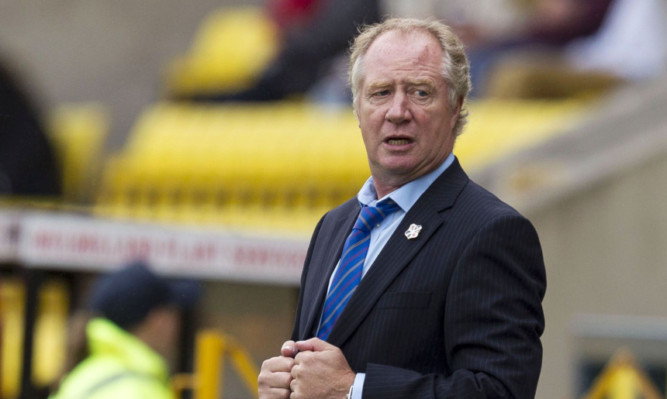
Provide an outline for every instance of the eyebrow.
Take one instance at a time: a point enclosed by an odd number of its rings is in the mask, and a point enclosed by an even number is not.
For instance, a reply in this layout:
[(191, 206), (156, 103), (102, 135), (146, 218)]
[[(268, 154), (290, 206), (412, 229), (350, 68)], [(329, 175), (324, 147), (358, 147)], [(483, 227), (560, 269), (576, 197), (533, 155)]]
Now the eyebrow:
[(408, 86), (422, 86), (435, 87), (438, 85), (431, 79), (418, 78), (407, 82)]
[(368, 85), (367, 88), (370, 91), (375, 90), (380, 88), (384, 88), (388, 87), (392, 85), (389, 81), (381, 81), (379, 82), (375, 82)]
[[(418, 78), (404, 82), (403, 83), (407, 86), (424, 86), (436, 88), (437, 84), (432, 79), (424, 78)], [(369, 84), (367, 87), (367, 90), (371, 91), (392, 86), (393, 86), (393, 83), (389, 81), (380, 81)]]

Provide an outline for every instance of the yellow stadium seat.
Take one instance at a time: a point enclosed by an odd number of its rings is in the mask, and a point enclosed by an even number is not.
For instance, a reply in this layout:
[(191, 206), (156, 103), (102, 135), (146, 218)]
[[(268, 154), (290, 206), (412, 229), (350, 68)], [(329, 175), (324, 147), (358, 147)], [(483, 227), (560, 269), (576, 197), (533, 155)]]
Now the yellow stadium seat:
[(248, 86), (266, 66), (276, 53), (278, 46), (278, 36), (276, 27), (261, 8), (252, 6), (221, 9), (209, 15), (200, 27), (193, 44), (187, 55), (172, 62), (167, 71), (166, 81), (167, 91), (172, 94), (188, 94), (222, 90), (235, 90)]
[(93, 189), (92, 184), (96, 181), (97, 174), (101, 169), (101, 163), (105, 142), (109, 129), (109, 118), (107, 113), (101, 105), (87, 103), (85, 104), (67, 104), (59, 106), (52, 111), (49, 121), (50, 132), (61, 164), (63, 183), (63, 193), (66, 200), (80, 202), (88, 200)]

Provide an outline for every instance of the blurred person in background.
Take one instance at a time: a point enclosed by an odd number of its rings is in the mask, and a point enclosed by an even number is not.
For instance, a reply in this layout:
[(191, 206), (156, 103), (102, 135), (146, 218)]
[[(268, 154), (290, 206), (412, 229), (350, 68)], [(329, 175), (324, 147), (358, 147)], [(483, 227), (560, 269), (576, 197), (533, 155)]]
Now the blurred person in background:
[(599, 70), (606, 71), (628, 82), (632, 82), (655, 78), (667, 72), (667, 3), (663, 0), (614, 0), (603, 25), (595, 34), (583, 39), (574, 41), (566, 47), (565, 59), (574, 69), (584, 71)]
[(173, 399), (174, 395), (168, 385), (168, 359), (172, 359), (177, 350), (180, 328), (181, 312), (194, 306), (200, 295), (198, 284), (188, 281), (170, 281), (157, 276), (144, 263), (134, 263), (101, 278), (94, 286), (88, 308), (90, 315), (85, 327), (87, 354), (61, 381), (58, 391), (49, 398), (54, 399), (132, 399), (136, 398)]
[(530, 98), (563, 98), (581, 95), (602, 94), (624, 83), (635, 82), (656, 77), (665, 72), (666, 55), (665, 4), (663, 0), (592, 0), (583, 2), (575, 0), (537, 0), (523, 23), (499, 36), (478, 35), (473, 28), (466, 31), (468, 49), (471, 65), (472, 97)]
[[(339, 84), (339, 76), (344, 81), (344, 73), (339, 73), (344, 62), (344, 53), (360, 25), (377, 22), (380, 17), (379, 0), (275, 0), (268, 3), (270, 14), (281, 29), (281, 47), (276, 57), (263, 72), (254, 85), (241, 91), (200, 94), (176, 99), (203, 102), (256, 102), (280, 100), (293, 95), (303, 95), (313, 90), (313, 96), (334, 101), (349, 101), (349, 95), (344, 83)], [(318, 81), (332, 74), (336, 75), (332, 84), (322, 84), (327, 88), (317, 88)]]
[[(626, 66), (641, 64), (656, 56), (639, 56), (615, 57), (614, 62), (600, 62), (602, 57), (591, 54), (598, 46), (594, 43), (576, 52), (571, 49), (584, 40), (593, 41), (612, 25), (619, 25), (612, 14), (624, 15), (622, 22), (625, 27), (634, 25), (637, 20), (644, 20), (644, 24), (655, 26), (656, 18), (651, 18), (645, 11), (641, 17), (629, 9), (647, 8), (640, 3), (655, 2), (661, 0), (640, 0), (636, 2), (621, 0), (589, 0), (584, 2), (576, 0), (422, 0), (411, 2), (396, 0), (381, 0), (381, 10), (389, 15), (420, 18), (435, 17), (450, 25), (463, 42), (469, 57), (472, 88), (470, 98), (496, 97), (537, 98), (569, 97), (584, 92), (601, 93), (620, 84), (628, 76), (622, 69)], [(621, 35), (632, 35), (634, 44), (648, 47), (635, 39), (644, 36), (640, 33), (624, 31)], [(654, 43), (659, 36), (649, 28), (649, 43)], [(617, 35), (617, 44), (628, 41)], [(617, 8), (624, 8), (623, 12), (618, 13)], [(626, 30), (615, 26), (613, 30)], [(656, 54), (654, 47), (649, 54)], [(656, 12), (660, 17), (665, 13)]]
[(267, 0), (265, 6), (267, 12), (270, 18), (275, 24), (279, 31), (283, 33), (308, 23), (317, 9), (317, 6), (320, 0)]
[[(591, 0), (583, 2), (575, 0), (419, 0), (411, 2), (392, 0), (333, 1), (329, 0), (275, 0), (268, 3), (271, 15), (283, 32), (282, 47), (275, 58), (251, 87), (232, 92), (203, 93), (176, 99), (203, 102), (252, 102), (281, 100), (298, 94), (313, 102), (350, 104), (351, 96), (345, 80), (345, 48), (360, 25), (377, 22), (382, 15), (420, 18), (435, 17), (452, 26), (466, 46), (471, 62), (472, 97), (554, 98), (603, 93), (623, 83), (653, 77), (664, 70), (664, 6), (659, 0)], [(642, 48), (641, 52), (630, 53), (633, 47)]]
[(488, 81), (492, 76), (497, 66), (503, 59), (515, 57), (518, 52), (539, 52), (540, 55), (559, 52), (569, 41), (591, 35), (599, 29), (605, 19), (609, 7), (613, 0), (592, 0), (584, 2), (573, 0), (531, 0), (525, 1), (511, 0), (503, 1), (503, 7), (498, 7), (497, 1), (481, 0), (451, 0), (446, 2), (432, 1), (431, 12), (441, 16), (447, 23), (451, 25), (464, 42), (471, 64), (471, 80), (472, 84), (471, 97), (482, 97), (488, 94)]
[(60, 175), (53, 149), (40, 118), (39, 113), (16, 74), (11, 71), (8, 63), (0, 57), (0, 195), (23, 196), (57, 196), (61, 194)]

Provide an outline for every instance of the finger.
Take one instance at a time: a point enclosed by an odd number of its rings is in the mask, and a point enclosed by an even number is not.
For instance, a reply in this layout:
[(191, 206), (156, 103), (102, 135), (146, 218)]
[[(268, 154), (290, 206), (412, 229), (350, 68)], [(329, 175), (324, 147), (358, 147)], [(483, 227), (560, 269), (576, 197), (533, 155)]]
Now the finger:
[(289, 389), (277, 388), (270, 388), (264, 390), (260, 388), (259, 393), (259, 399), (286, 399), (290, 398), (291, 391)]
[(304, 377), (303, 373), (304, 373), (304, 367), (297, 364), (292, 369), (290, 373), (292, 380), (296, 380), (300, 377)]
[(309, 363), (309, 359), (314, 359), (318, 357), (318, 353), (309, 350), (301, 351), (295, 356), (294, 361), (294, 365), (291, 370), (293, 377), (298, 370), (299, 366), (300, 365)]
[(293, 379), (290, 384), (290, 389), (291, 393), (289, 397), (291, 399), (295, 399), (301, 397), (299, 393), (299, 389), (298, 382), (297, 380)]
[(258, 379), (258, 386), (265, 388), (272, 388), (289, 389), (292, 379), (292, 375), (288, 372), (280, 372), (274, 373), (260, 372)]
[(261, 371), (276, 372), (289, 372), (294, 365), (294, 359), (290, 357), (279, 356), (268, 359), (263, 362), (261, 367)]
[(281, 355), (287, 357), (294, 357), (298, 352), (294, 341), (288, 340), (282, 345), (281, 350)]
[(307, 351), (300, 351), (294, 358), (294, 365), (291, 370), (291, 373), (294, 377), (297, 370), (294, 369), (297, 368), (298, 370), (298, 366), (303, 363), (303, 359), (313, 352)]
[(318, 338), (312, 338), (305, 341), (297, 341), (295, 344), (297, 351), (321, 351), (330, 350), (336, 347)]

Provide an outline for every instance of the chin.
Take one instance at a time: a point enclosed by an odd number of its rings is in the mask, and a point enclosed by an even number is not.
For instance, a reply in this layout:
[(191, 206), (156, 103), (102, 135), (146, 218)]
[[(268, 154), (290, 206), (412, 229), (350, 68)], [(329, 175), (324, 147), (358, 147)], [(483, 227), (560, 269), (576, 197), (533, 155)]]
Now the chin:
[(414, 162), (393, 162), (383, 165), (383, 170), (388, 174), (396, 176), (405, 176), (410, 175), (414, 173), (417, 166)]

